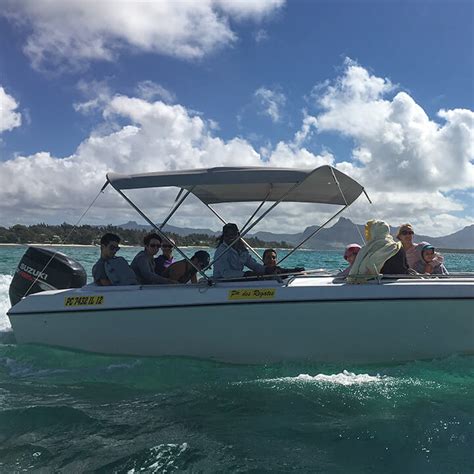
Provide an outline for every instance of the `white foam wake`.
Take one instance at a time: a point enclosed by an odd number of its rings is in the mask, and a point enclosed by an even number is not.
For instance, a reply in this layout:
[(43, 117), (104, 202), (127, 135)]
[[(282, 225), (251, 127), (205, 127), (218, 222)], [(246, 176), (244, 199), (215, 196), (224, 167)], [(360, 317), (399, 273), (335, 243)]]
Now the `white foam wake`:
[(318, 374), (314, 376), (311, 376), (307, 374), (301, 374), (296, 377), (290, 378), (291, 380), (306, 382), (324, 382), (342, 385), (346, 386), (378, 382), (387, 381), (389, 377), (378, 375), (373, 376), (368, 374), (356, 374), (343, 369), (342, 373), (326, 375), (327, 374)]
[(10, 284), (12, 280), (12, 276), (10, 275), (0, 274), (0, 332), (3, 331), (10, 330), (11, 328), (10, 323), (6, 314), (7, 310), (10, 308), (10, 304), (8, 292)]

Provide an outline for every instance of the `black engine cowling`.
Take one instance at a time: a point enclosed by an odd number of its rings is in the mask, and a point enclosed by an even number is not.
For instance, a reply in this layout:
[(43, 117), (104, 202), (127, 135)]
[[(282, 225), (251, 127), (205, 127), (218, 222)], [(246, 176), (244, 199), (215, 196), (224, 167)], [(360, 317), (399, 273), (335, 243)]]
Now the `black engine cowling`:
[(43, 248), (33, 247), (29, 247), (23, 256), (17, 268), (9, 289), (9, 295), (12, 306), (16, 304), (26, 293), (31, 294), (48, 290), (74, 288), (78, 288), (84, 286), (87, 281), (86, 271), (80, 263), (62, 253)]

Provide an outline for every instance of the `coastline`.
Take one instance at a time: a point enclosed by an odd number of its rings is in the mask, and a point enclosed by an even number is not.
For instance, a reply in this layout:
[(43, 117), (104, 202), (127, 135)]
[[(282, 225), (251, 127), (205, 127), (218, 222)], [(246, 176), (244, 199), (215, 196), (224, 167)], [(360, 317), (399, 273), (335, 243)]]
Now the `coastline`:
[[(60, 247), (83, 248), (96, 248), (100, 247), (99, 245), (85, 244), (62, 244), (40, 243), (29, 243), (25, 244), (13, 243), (0, 243), (0, 247), (31, 247), (29, 246), (38, 247)], [(439, 252), (444, 253), (474, 254), (474, 249), (460, 249), (438, 248)], [(339, 248), (328, 249), (306, 248), (301, 248), (297, 251), (331, 251), (340, 252), (344, 250), (344, 248)], [(180, 248), (214, 248), (209, 246), (200, 245), (198, 246), (180, 246)], [(134, 245), (121, 245), (122, 248), (139, 248), (142, 246)], [(291, 249), (278, 247), (277, 250), (285, 251)], [(254, 248), (263, 250), (265, 247), (260, 248), (256, 247)]]
[[(86, 247), (84, 248), (92, 247), (90, 248), (98, 247), (97, 245), (87, 244), (62, 244), (40, 243), (29, 243), (25, 244), (13, 243), (0, 243), (0, 247), (34, 247), (38, 246), (45, 247)], [(122, 246), (120, 247), (132, 247), (130, 246), (120, 245)]]
[[(84, 244), (62, 244), (40, 243), (29, 243), (25, 244), (13, 243), (0, 243), (0, 247), (43, 247), (60, 247), (83, 248), (100, 248), (100, 245)], [(144, 246), (136, 245), (130, 245), (120, 244), (120, 248), (141, 248)], [(212, 247), (201, 245), (197, 246), (181, 246), (178, 248), (212, 248)]]

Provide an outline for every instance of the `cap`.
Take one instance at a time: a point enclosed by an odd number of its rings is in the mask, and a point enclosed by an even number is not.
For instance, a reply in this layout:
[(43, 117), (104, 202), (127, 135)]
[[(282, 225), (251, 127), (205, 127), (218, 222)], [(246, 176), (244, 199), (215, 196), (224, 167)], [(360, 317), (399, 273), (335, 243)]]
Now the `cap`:
[(344, 254), (344, 259), (347, 259), (351, 254), (357, 255), (361, 248), (362, 247), (358, 244), (354, 243), (353, 244), (349, 244), (346, 248)]

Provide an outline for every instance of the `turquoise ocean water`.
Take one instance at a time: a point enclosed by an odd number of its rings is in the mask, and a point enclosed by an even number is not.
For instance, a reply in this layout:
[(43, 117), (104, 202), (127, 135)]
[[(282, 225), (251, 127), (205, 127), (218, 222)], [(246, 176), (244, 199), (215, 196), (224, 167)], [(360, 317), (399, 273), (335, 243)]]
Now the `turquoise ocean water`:
[[(445, 359), (390, 365), (329, 365), (305, 361), (264, 365), (235, 365), (182, 358), (109, 357), (34, 346), (17, 346), (12, 338), (6, 312), (8, 308), (8, 287), (13, 273), (25, 249), (21, 247), (0, 247), (0, 472), (130, 472), (235, 472), (408, 473), (474, 473), (474, 357), (453, 356)], [(335, 270), (345, 265), (341, 255), (336, 252), (301, 251), (284, 265)], [(474, 271), (474, 255), (446, 254), (446, 265), (450, 271)], [(82, 263), (89, 272), (97, 256), (97, 248), (74, 248), (60, 249)], [(138, 249), (121, 249), (121, 254), (130, 260)]]

